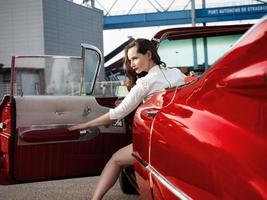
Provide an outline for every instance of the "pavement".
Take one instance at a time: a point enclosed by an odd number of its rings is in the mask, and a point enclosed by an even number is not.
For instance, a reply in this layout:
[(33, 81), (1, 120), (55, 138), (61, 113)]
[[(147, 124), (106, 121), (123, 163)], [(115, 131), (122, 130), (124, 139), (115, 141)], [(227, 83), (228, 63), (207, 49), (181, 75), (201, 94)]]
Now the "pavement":
[[(0, 188), (0, 199), (3, 200), (89, 200), (94, 190), (99, 177), (97, 176), (95, 177), (91, 177), (70, 179), (51, 181), (31, 183), (27, 183), (12, 185), (5, 186), (1, 185)], [(119, 182), (118, 181), (106, 195), (102, 200), (141, 200), (140, 195), (127, 195), (122, 193), (119, 186)]]

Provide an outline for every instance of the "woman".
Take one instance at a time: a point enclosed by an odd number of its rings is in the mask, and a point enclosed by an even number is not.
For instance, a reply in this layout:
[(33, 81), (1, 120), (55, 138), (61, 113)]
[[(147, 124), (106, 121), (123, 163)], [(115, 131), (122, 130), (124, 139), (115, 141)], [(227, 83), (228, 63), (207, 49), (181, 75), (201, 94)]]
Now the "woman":
[[(80, 130), (95, 127), (112, 123), (112, 121), (124, 118), (126, 116), (134, 110), (144, 100), (145, 100), (155, 92), (162, 91), (166, 88), (174, 87), (183, 84), (184, 82), (185, 75), (181, 73), (179, 69), (167, 69), (161, 60), (152, 42), (146, 39), (136, 39), (127, 46), (125, 50), (125, 60), (126, 74), (128, 77), (132, 87), (129, 93), (119, 105), (114, 109), (112, 109), (107, 113), (93, 120), (73, 126), (68, 129), (71, 131), (76, 130)], [(131, 155), (132, 151), (132, 144), (131, 144), (115, 152), (106, 165), (101, 175), (97, 186), (92, 198), (93, 200), (102, 199), (104, 195), (114, 184), (119, 176), (121, 169), (126, 166), (133, 165), (134, 159)], [(146, 75), (138, 79), (135, 75), (140, 75), (145, 73)]]

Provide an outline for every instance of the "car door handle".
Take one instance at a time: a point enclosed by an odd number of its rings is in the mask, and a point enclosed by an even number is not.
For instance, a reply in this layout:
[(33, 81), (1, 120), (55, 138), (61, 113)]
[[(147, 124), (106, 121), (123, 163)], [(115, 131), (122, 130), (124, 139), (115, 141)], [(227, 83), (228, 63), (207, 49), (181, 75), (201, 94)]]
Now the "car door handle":
[[(87, 130), (80, 130), (79, 132), (81, 137), (82, 136), (86, 136), (88, 134), (93, 134), (95, 131), (96, 133), (96, 131), (89, 129), (85, 129)], [(97, 133), (99, 132), (98, 130)]]
[(156, 116), (156, 115), (158, 112), (158, 110), (149, 110), (147, 111), (146, 112), (146, 113), (148, 117), (152, 117)]

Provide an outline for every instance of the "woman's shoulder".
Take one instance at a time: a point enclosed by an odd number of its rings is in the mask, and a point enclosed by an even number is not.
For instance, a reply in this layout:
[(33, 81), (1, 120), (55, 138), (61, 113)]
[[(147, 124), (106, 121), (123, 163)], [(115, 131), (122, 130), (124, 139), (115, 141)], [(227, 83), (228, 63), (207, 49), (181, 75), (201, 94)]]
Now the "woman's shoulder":
[(137, 86), (146, 87), (148, 86), (150, 82), (150, 77), (149, 79), (148, 75), (145, 76), (137, 79), (136, 84)]
[(165, 71), (172, 72), (176, 72), (176, 73), (180, 71), (178, 68), (172, 67), (163, 67), (160, 69)]
[(167, 72), (164, 72), (171, 76), (181, 77), (185, 77), (185, 74), (182, 73), (180, 69), (176, 68), (165, 68), (164, 70)]
[(157, 79), (157, 78), (159, 74), (157, 71), (157, 69), (153, 69), (153, 71), (149, 71), (149, 73), (143, 77), (137, 79), (136, 84), (143, 83), (149, 83), (154, 80)]
[(159, 78), (159, 74), (157, 69), (155, 67), (157, 66), (153, 67), (153, 70), (148, 72), (145, 76), (137, 79), (136, 84), (137, 85), (144, 89), (146, 89), (151, 88), (149, 87), (155, 83), (153, 82), (156, 82)]

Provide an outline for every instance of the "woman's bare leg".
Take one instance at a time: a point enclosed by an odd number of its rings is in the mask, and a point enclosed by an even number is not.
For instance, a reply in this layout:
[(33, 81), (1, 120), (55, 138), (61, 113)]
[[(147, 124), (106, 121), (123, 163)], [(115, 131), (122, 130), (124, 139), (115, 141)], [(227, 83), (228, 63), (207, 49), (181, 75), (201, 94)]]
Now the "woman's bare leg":
[(120, 174), (121, 168), (126, 166), (133, 165), (134, 159), (131, 154), (133, 150), (132, 149), (132, 144), (131, 144), (127, 146), (123, 148), (122, 148), (115, 153), (113, 155), (106, 165), (102, 172), (98, 183), (95, 191), (93, 195), (92, 200), (98, 200), (102, 199), (105, 193), (114, 185), (118, 178)]

